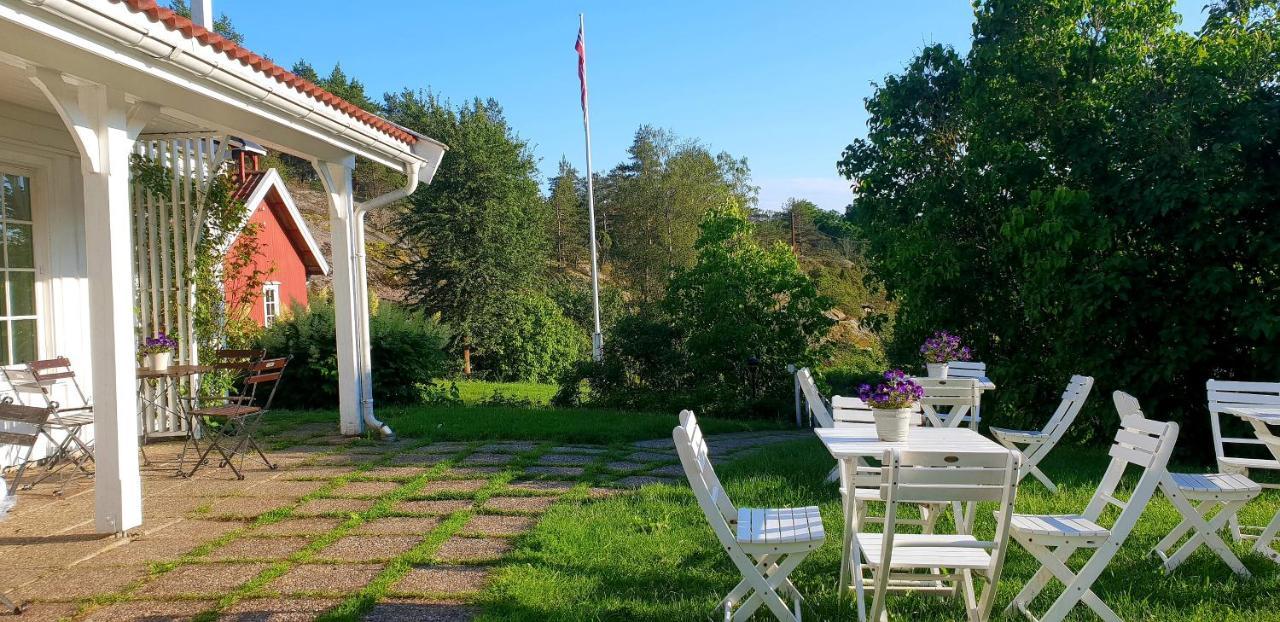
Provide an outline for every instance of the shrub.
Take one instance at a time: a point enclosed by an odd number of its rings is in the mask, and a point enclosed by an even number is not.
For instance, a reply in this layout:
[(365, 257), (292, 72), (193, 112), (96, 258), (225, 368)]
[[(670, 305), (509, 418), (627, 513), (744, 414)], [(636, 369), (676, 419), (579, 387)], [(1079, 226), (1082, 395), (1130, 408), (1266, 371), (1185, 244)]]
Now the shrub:
[(493, 321), (477, 328), (477, 347), (473, 356), (473, 363), (479, 372), (496, 380), (550, 382), (559, 378), (564, 372), (586, 356), (589, 351), (589, 338), (586, 332), (565, 314), (547, 295), (540, 292), (518, 292), (507, 298), (498, 310)]
[[(448, 338), (445, 328), (433, 321), (384, 301), (370, 319), (371, 353), (373, 372), (373, 395), (376, 402), (392, 404), (419, 403), (432, 388), (432, 379), (442, 374), (445, 365), (443, 348)], [(309, 307), (295, 306), (289, 315), (279, 320), (260, 334), (258, 345), (271, 356), (292, 356), (281, 391), (276, 397), (278, 406), (286, 408), (332, 408), (338, 401), (338, 377), (334, 307), (328, 300), (315, 300)]]

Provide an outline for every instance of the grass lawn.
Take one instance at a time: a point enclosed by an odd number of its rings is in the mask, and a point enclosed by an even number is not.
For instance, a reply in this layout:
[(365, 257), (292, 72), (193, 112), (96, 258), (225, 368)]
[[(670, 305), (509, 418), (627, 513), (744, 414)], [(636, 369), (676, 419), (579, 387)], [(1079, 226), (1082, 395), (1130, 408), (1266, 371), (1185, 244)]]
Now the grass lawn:
[[(485, 620), (648, 620), (664, 622), (707, 619), (720, 599), (740, 578), (719, 546), (687, 486), (660, 485), (606, 499), (556, 506), (519, 544), (484, 597)], [(1233, 544), (1254, 578), (1239, 579), (1214, 555), (1203, 547), (1170, 577), (1148, 552), (1178, 521), (1177, 512), (1159, 495), (1093, 590), (1125, 620), (1263, 621), (1280, 619), (1280, 566)], [(839, 496), (834, 485), (823, 482), (833, 462), (816, 439), (762, 449), (717, 469), (735, 503), (741, 506), (820, 505), (826, 523), (828, 542), (806, 560), (792, 576), (812, 607), (805, 615), (818, 620), (857, 619), (849, 599), (841, 600), (836, 591), (842, 523)], [(1108, 461), (1102, 450), (1060, 447), (1044, 467), (1062, 488), (1055, 496), (1029, 478), (1019, 491), (1018, 512), (1069, 513), (1084, 509)], [(957, 601), (895, 593), (888, 602), (896, 620), (963, 620), (963, 608)], [(1038, 567), (1030, 555), (1013, 545), (996, 602), (995, 619), (1023, 619), (1017, 615), (1002, 617), (1001, 611)], [(1280, 505), (1280, 494), (1270, 490), (1241, 513), (1246, 524), (1265, 524)], [(979, 536), (991, 537), (995, 522), (984, 508), (980, 513)], [(1061, 587), (1055, 586), (1032, 605), (1041, 613)], [(1071, 619), (1096, 620), (1085, 607), (1077, 607)], [(1084, 556), (1072, 558), (1077, 569)]]
[(557, 385), (553, 384), (530, 382), (494, 382), (478, 380), (441, 380), (437, 382), (446, 387), (451, 383), (456, 384), (463, 402), (469, 405), (480, 403), (493, 397), (497, 394), (507, 398), (513, 398), (517, 400), (526, 400), (535, 406), (547, 406), (558, 389)]
[[(526, 408), (510, 406), (428, 406), (394, 407), (379, 407), (377, 416), (403, 438), (442, 441), (528, 440), (609, 445), (669, 437), (677, 422), (677, 413), (650, 413), (584, 408)], [(331, 422), (336, 426), (337, 414), (333, 411), (283, 411), (271, 414), (263, 423), (268, 435), (283, 431), (302, 423)], [(710, 434), (773, 429), (785, 426), (785, 422), (770, 420), (745, 421), (699, 418), (705, 430)]]

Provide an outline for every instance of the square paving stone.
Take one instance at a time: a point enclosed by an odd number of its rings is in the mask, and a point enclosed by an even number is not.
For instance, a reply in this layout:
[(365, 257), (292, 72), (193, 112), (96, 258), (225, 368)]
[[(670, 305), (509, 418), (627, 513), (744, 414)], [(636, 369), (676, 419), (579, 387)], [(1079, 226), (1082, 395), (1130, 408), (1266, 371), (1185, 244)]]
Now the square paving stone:
[(484, 567), (468, 566), (430, 566), (413, 568), (397, 583), (391, 589), (391, 593), (409, 595), (450, 595), (469, 594), (479, 592), (486, 588), (490, 581), (490, 570)]
[(632, 453), (625, 458), (630, 461), (641, 462), (669, 463), (678, 461), (678, 457), (673, 453), (659, 453), (646, 451)]
[(515, 536), (523, 534), (533, 528), (537, 521), (533, 518), (525, 516), (486, 515), (474, 515), (462, 528), (460, 533), (487, 536)]
[(597, 455), (604, 454), (607, 450), (604, 448), (598, 447), (576, 446), (559, 446), (551, 448), (551, 451), (557, 453), (575, 453)]
[(274, 523), (257, 527), (248, 534), (254, 536), (284, 536), (307, 535), (318, 535), (328, 533), (342, 523), (344, 519), (332, 518), (299, 518), (297, 519), (287, 519)]
[(568, 491), (575, 487), (576, 483), (570, 481), (552, 480), (533, 480), (513, 483), (509, 487), (518, 490), (546, 494), (563, 493)]
[(642, 486), (656, 484), (663, 484), (672, 483), (673, 480), (649, 476), (632, 476), (620, 479), (612, 483), (612, 485), (624, 488), (638, 488)]
[(336, 466), (302, 466), (285, 470), (281, 477), (282, 480), (299, 481), (326, 480), (355, 473), (355, 469), (350, 467)]
[[(157, 601), (141, 601), (116, 603), (94, 610), (86, 617), (82, 618), (83, 622), (177, 622), (191, 620), (198, 614), (213, 607), (215, 603), (211, 601), (187, 600), (161, 600)], [(25, 620), (26, 614), (21, 617)]]
[(309, 538), (301, 536), (290, 536), (274, 538), (241, 538), (228, 543), (212, 551), (205, 559), (209, 561), (255, 560), (282, 560), (297, 552), (306, 546)]
[(271, 480), (255, 486), (245, 491), (244, 496), (252, 497), (295, 500), (306, 495), (313, 493), (327, 485), (325, 481), (297, 481)]
[(590, 455), (572, 454), (562, 454), (552, 453), (541, 456), (538, 463), (545, 465), (585, 465), (596, 461), (595, 457)]
[(346, 536), (317, 553), (318, 558), (346, 561), (360, 562), (389, 560), (413, 548), (422, 540), (422, 536), (397, 536), (389, 535), (365, 536)]
[(89, 559), (86, 563), (93, 566), (123, 566), (154, 562), (175, 560), (201, 544), (185, 538), (159, 537), (157, 538), (140, 538), (113, 548)]
[(334, 607), (342, 601), (329, 599), (249, 599), (240, 601), (224, 611), (219, 618), (219, 622), (311, 622), (320, 614)]
[(674, 450), (674, 441), (669, 438), (663, 438), (644, 441), (639, 441), (632, 444), (634, 447), (646, 449), (661, 449), (670, 448)]
[(418, 466), (429, 466), (437, 464), (450, 458), (450, 456), (437, 454), (404, 453), (396, 455), (392, 458), (392, 462), (397, 465)]
[(375, 605), (364, 618), (364, 622), (467, 622), (474, 619), (479, 611), (469, 606), (453, 603), (445, 603), (421, 600), (389, 599)]
[(341, 453), (318, 456), (311, 460), (310, 465), (328, 466), (361, 465), (379, 461), (384, 457), (382, 455), (374, 454), (356, 454), (343, 452)]
[(345, 514), (358, 513), (366, 511), (374, 505), (375, 500), (357, 499), (313, 499), (301, 505), (295, 510), (295, 514), (302, 515)]
[(219, 597), (246, 583), (271, 565), (266, 563), (236, 563), (226, 564), (195, 564), (179, 567), (158, 577), (141, 587), (135, 594), (142, 596), (167, 597), (201, 595)]
[(472, 493), (486, 486), (489, 481), (482, 479), (472, 479), (468, 480), (440, 480), (427, 482), (416, 494), (427, 495), (446, 493), (455, 494), (468, 493)]
[(506, 441), (502, 442), (491, 443), (481, 447), (476, 451), (483, 452), (512, 453), (521, 453), (531, 451), (537, 447), (539, 443), (523, 441)]
[(417, 500), (401, 502), (394, 507), (395, 511), (414, 514), (443, 515), (449, 514), (469, 507), (473, 504), (472, 500)]
[(354, 533), (368, 535), (414, 535), (425, 536), (441, 524), (441, 519), (437, 517), (385, 517), (366, 522), (356, 529)]
[(253, 518), (274, 510), (286, 507), (289, 503), (266, 499), (247, 497), (229, 497), (215, 500), (211, 505), (208, 516), (219, 517)]
[(481, 477), (485, 477), (500, 473), (505, 470), (499, 466), (460, 466), (451, 468), (442, 475), (445, 477), (463, 479), (467, 479)]
[(426, 467), (416, 466), (377, 466), (360, 474), (365, 477), (395, 480), (408, 480), (419, 476), (426, 472)]
[(235, 520), (218, 520), (184, 519), (160, 529), (147, 534), (152, 537), (169, 538), (185, 538), (191, 540), (203, 540), (216, 538), (241, 528), (247, 527), (249, 523), (245, 521)]
[(659, 467), (650, 471), (650, 475), (665, 477), (680, 478), (686, 477), (682, 465), (678, 464), (671, 464), (665, 466)]
[(399, 488), (400, 484), (393, 482), (357, 481), (359, 482), (349, 482), (342, 486), (332, 493), (334, 496), (341, 497), (364, 498), (377, 498), (392, 492)]
[(524, 474), (532, 476), (576, 477), (583, 475), (585, 468), (574, 466), (532, 466), (525, 469)]
[(492, 497), (485, 503), (484, 508), (490, 510), (509, 512), (542, 513), (556, 501), (555, 497), (542, 496), (540, 497)]
[(466, 448), (470, 444), (463, 442), (435, 442), (410, 450), (411, 453), (426, 453), (430, 454), (451, 453), (456, 453)]
[(481, 562), (497, 560), (512, 550), (512, 544), (508, 539), (500, 538), (475, 538), (453, 537), (442, 544), (434, 556), (438, 559), (447, 562)]
[(118, 592), (130, 584), (148, 575), (146, 565), (138, 565), (126, 567), (88, 567), (81, 565), (61, 570), (25, 586), (20, 590), (21, 598), (62, 601), (69, 601), (102, 596)]
[(611, 471), (626, 472), (636, 471), (644, 468), (649, 465), (643, 463), (624, 461), (614, 461), (606, 464), (605, 467)]
[(0, 620), (19, 622), (59, 622), (65, 619), (71, 619), (80, 606), (75, 603), (63, 603), (39, 602), (28, 604), (20, 616), (14, 616), (6, 612), (0, 612)]
[(278, 577), (266, 586), (267, 590), (288, 594), (316, 593), (333, 594), (349, 594), (361, 590), (382, 571), (383, 566), (378, 564), (301, 564), (295, 566), (282, 576)]
[(463, 460), (463, 464), (474, 465), (496, 465), (507, 464), (515, 460), (516, 456), (512, 454), (500, 453), (489, 453), (473, 453)]

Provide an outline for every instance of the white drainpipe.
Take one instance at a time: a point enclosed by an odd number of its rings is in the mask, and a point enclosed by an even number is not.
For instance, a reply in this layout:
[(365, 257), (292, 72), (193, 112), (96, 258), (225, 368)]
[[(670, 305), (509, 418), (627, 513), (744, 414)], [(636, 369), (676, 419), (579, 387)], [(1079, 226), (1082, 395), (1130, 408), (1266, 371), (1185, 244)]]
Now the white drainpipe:
[[(407, 182), (403, 187), (361, 203), (355, 204), (352, 223), (353, 239), (350, 244), (354, 283), (361, 287), (354, 287), (357, 307), (355, 318), (358, 333), (361, 337), (361, 349), (356, 354), (363, 359), (360, 369), (371, 369), (367, 265), (365, 249), (365, 216), (370, 211), (407, 197), (415, 190), (419, 183), (422, 165), (406, 165)], [(361, 413), (365, 424), (378, 430), (385, 440), (395, 440), (395, 433), (374, 415), (374, 402), (371, 381), (361, 384)]]

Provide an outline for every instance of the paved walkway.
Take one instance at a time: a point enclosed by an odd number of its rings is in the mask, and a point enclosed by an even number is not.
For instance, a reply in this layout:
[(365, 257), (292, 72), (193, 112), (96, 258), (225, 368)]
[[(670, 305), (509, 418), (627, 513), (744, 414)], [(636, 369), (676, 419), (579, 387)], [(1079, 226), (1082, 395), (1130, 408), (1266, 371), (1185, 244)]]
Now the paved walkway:
[[(469, 443), (405, 441), (390, 445), (366, 443), (323, 433), (326, 427), (290, 431), (295, 444), (269, 454), (279, 470), (248, 462), (245, 481), (235, 480), (227, 470), (210, 469), (189, 480), (172, 477), (177, 442), (147, 447), (154, 464), (144, 469), (144, 526), (128, 538), (101, 537), (92, 533), (93, 490), (90, 481), (70, 482), (58, 495), (56, 482), (19, 495), (18, 507), (0, 527), (0, 590), (31, 604), (19, 621), (165, 621), (170, 620), (303, 621), (328, 611), (380, 622), (471, 620), (474, 597), (488, 585), (494, 567), (553, 503), (586, 501), (648, 484), (680, 482), (683, 478), (669, 438), (611, 447), (514, 441)], [(714, 456), (721, 460), (755, 447), (806, 437), (802, 431), (721, 435), (708, 439)]]

